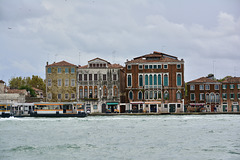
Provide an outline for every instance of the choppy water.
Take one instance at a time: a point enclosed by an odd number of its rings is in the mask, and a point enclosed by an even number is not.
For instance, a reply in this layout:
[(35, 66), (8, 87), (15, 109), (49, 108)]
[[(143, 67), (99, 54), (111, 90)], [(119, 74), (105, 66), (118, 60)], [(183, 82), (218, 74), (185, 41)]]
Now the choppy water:
[(102, 159), (140, 159), (144, 160), (151, 159), (173, 159), (186, 160), (221, 159), (240, 160), (240, 115), (188, 115), (184, 116), (162, 115), (160, 116), (123, 116), (101, 117), (71, 118), (18, 118), (0, 119), (0, 159), (6, 160), (19, 159), (17, 160), (36, 159), (44, 159), (59, 160), (64, 159), (68, 160), (73, 159), (93, 159), (97, 160)]

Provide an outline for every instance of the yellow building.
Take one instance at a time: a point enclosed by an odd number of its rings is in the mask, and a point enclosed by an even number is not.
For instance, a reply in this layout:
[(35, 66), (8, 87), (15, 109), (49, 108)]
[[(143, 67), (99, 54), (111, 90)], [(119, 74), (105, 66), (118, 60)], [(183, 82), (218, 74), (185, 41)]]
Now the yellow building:
[(54, 63), (49, 65), (47, 61), (46, 70), (46, 101), (49, 102), (57, 102), (76, 101), (76, 76), (77, 66), (73, 64), (69, 63), (65, 61)]

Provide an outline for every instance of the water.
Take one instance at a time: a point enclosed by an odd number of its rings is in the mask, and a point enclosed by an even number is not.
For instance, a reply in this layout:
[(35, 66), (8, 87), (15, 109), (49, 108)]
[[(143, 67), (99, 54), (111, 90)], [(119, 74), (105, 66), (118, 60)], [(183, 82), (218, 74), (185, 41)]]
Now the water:
[(45, 159), (57, 160), (86, 159), (96, 160), (103, 159), (124, 159), (128, 160), (133, 159), (141, 160), (154, 159), (160, 159), (199, 160), (206, 159), (210, 160), (219, 159), (240, 160), (240, 115), (187, 115), (183, 116), (165, 115), (159, 116), (121, 116), (99, 117), (71, 118), (0, 118), (0, 159), (6, 160), (19, 159), (17, 160), (38, 159), (40, 160)]

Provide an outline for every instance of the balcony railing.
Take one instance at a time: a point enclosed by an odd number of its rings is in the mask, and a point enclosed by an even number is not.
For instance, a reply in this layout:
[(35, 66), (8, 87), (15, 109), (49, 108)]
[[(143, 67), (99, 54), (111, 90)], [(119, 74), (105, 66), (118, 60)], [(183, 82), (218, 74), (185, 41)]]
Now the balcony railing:
[(147, 89), (162, 89), (162, 85), (145, 85), (144, 88)]

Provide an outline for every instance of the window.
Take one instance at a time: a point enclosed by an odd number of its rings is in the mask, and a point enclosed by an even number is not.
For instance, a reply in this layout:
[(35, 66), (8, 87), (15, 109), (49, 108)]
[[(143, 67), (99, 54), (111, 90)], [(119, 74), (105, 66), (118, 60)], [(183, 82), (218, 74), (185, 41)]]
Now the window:
[(164, 86), (168, 86), (168, 75), (166, 73), (164, 76)]
[(129, 75), (127, 77), (127, 86), (130, 87), (132, 86), (132, 77), (133, 76)]
[(106, 75), (107, 74), (103, 74), (103, 80), (106, 81), (107, 80)]
[(152, 99), (153, 99), (153, 91), (148, 92), (150, 93), (149, 98)]
[(209, 95), (210, 94), (206, 94), (206, 102), (209, 103), (210, 102)]
[(219, 103), (220, 103), (220, 96), (217, 92), (216, 97), (216, 102)]
[(150, 75), (149, 78), (149, 85), (150, 85), (154, 84), (151, 82), (153, 82), (152, 77), (152, 75)]
[(230, 89), (234, 89), (234, 84), (230, 84)]
[(164, 104), (164, 108), (168, 108), (168, 104)]
[(230, 98), (232, 101), (235, 97), (234, 93), (230, 93)]
[(79, 81), (82, 81), (82, 74), (79, 74)]
[(92, 74), (89, 74), (89, 81), (92, 81)]
[(227, 89), (227, 85), (225, 84), (223, 84), (222, 87), (222, 89)]
[(151, 65), (149, 65), (149, 69), (152, 69), (154, 67)]
[(74, 87), (75, 85), (75, 79), (71, 79), (71, 86)]
[(113, 74), (113, 80), (116, 81), (117, 79), (117, 74)]
[(87, 81), (87, 74), (84, 74), (84, 81)]
[(145, 75), (145, 85), (148, 85), (148, 75)]
[(181, 64), (177, 64), (177, 69), (181, 69)]
[(157, 99), (158, 93), (157, 95), (157, 91), (154, 91), (154, 99)]
[(130, 70), (132, 69), (132, 66), (131, 65), (127, 65), (127, 69)]
[(105, 85), (103, 88), (103, 96), (106, 97), (107, 97), (107, 87)]
[(88, 88), (86, 86), (84, 89), (84, 98), (88, 98)]
[(237, 96), (238, 99), (240, 99), (240, 93), (238, 93)]
[(51, 68), (49, 68), (47, 69), (48, 73), (51, 73)]
[(143, 65), (139, 65), (139, 70), (142, 70), (143, 69)]
[(205, 87), (206, 90), (210, 90), (210, 85), (208, 84), (206, 84)]
[(68, 100), (69, 98), (69, 94), (65, 94), (65, 100)]
[(178, 91), (176, 94), (177, 101), (178, 99), (179, 101), (182, 97), (181, 94), (182, 93)]
[(164, 64), (164, 69), (168, 69), (168, 65), (166, 64)]
[(62, 80), (60, 79), (58, 79), (58, 86), (62, 86)]
[(161, 91), (158, 91), (158, 99), (161, 99), (162, 97)]
[(216, 94), (212, 93), (210, 95), (210, 102), (213, 103), (215, 102), (215, 95)]
[(58, 94), (58, 100), (62, 99), (61, 98), (61, 94)]
[(92, 86), (90, 86), (89, 89), (89, 98), (93, 98), (93, 93)]
[(145, 91), (145, 99), (148, 99), (148, 91)]
[(182, 85), (182, 81), (181, 78), (182, 80), (181, 75), (179, 72), (177, 75), (177, 86), (181, 86)]
[(118, 95), (118, 90), (117, 86), (114, 86), (114, 92), (113, 92), (115, 97), (119, 96)]
[(69, 68), (65, 68), (65, 74), (68, 74), (69, 72)]
[(195, 85), (190, 85), (190, 90), (195, 90)]
[(94, 98), (97, 98), (98, 93), (97, 86), (95, 86), (94, 89)]
[(199, 96), (200, 101), (204, 101), (205, 99), (205, 94), (204, 93), (200, 93), (200, 98)]
[(65, 79), (65, 86), (69, 86), (69, 79)]
[(84, 89), (80, 88), (79, 93), (80, 98), (83, 98), (83, 90)]
[(71, 95), (71, 99), (75, 99), (75, 94), (73, 92)]
[(131, 91), (129, 91), (129, 99), (132, 100), (133, 100), (133, 92)]
[(58, 73), (61, 73), (61, 68), (58, 68)]
[(169, 95), (168, 91), (165, 91), (164, 94), (164, 98), (165, 100), (169, 100)]
[(162, 75), (158, 74), (158, 85), (161, 85), (161, 76)]
[(215, 84), (214, 88), (215, 86), (215, 90), (219, 90), (219, 85), (217, 84)]
[(71, 72), (72, 74), (75, 73), (75, 68), (71, 68)]
[(93, 109), (96, 110), (98, 109), (98, 106), (97, 105), (93, 105)]
[(153, 68), (156, 69), (157, 69), (157, 65), (153, 65)]
[(94, 80), (97, 81), (98, 80), (97, 76), (98, 78), (97, 74), (94, 74)]
[(142, 87), (143, 85), (143, 75), (139, 75), (139, 87)]
[(226, 93), (222, 93), (222, 98), (226, 100), (227, 98), (227, 94)]
[(161, 69), (162, 67), (162, 65), (158, 65), (158, 69)]
[(142, 98), (142, 92), (140, 90), (138, 93), (138, 99), (141, 100), (142, 100), (143, 96)]
[(195, 100), (195, 95), (196, 94), (192, 93), (190, 95), (190, 100), (193, 101)]
[(199, 90), (204, 90), (204, 85), (199, 85)]
[(148, 69), (148, 65), (144, 65), (144, 68), (147, 69)]
[(48, 79), (48, 86), (50, 87), (52, 84), (52, 80), (50, 79)]
[(154, 85), (157, 85), (157, 76), (158, 75), (154, 74)]

